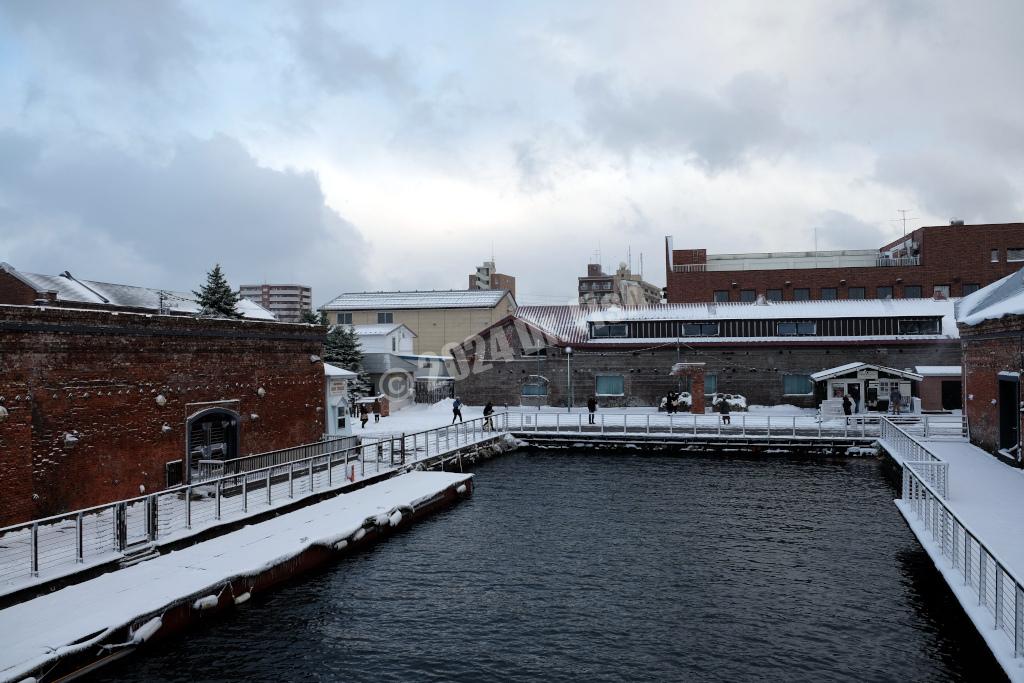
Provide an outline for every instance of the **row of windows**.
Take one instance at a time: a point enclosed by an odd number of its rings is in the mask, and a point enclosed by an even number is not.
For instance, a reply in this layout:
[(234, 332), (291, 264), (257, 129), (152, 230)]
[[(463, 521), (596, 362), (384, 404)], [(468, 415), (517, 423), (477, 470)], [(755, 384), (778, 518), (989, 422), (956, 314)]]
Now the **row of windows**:
[(579, 283), (579, 291), (587, 291), (591, 289), (594, 291), (610, 291), (612, 288), (612, 282), (608, 281), (600, 282), (590, 282), (584, 281)]
[[(1020, 262), (1024, 261), (1024, 248), (1006, 248), (1006, 258), (1007, 262)], [(991, 262), (998, 263), (1000, 259), (999, 256), (999, 249), (991, 249)]]
[[(393, 312), (377, 312), (377, 324), (392, 324), (394, 321), (394, 316)], [(336, 313), (336, 323), (349, 325), (353, 324), (353, 314), (349, 312), (344, 313)]]
[(739, 320), (682, 322), (678, 321), (640, 321), (609, 323), (590, 323), (590, 335), (592, 339), (612, 338), (669, 339), (677, 337), (760, 337), (783, 336), (880, 336), (903, 335), (932, 335), (941, 333), (940, 317), (924, 318), (897, 318), (891, 317), (802, 320)]
[[(924, 291), (921, 285), (903, 285), (902, 290), (903, 298), (922, 298)], [(874, 291), (875, 299), (889, 299), (894, 298), (895, 292), (893, 286), (877, 286)], [(819, 291), (818, 300), (838, 300), (839, 289), (832, 287), (821, 287)], [(847, 299), (867, 299), (868, 289), (864, 287), (847, 287)], [(751, 303), (755, 302), (757, 297), (757, 289), (740, 289), (738, 301)], [(811, 288), (793, 288), (793, 301), (806, 301), (811, 300)], [(765, 299), (769, 301), (783, 301), (783, 289), (766, 289), (764, 293)], [(715, 290), (714, 295), (714, 302), (730, 302), (731, 290)], [(931, 297), (937, 293), (947, 298), (950, 296), (950, 285), (934, 285), (931, 291)], [(964, 297), (978, 290), (981, 286), (976, 283), (964, 283), (961, 288)]]
[[(783, 394), (793, 396), (814, 394), (814, 383), (809, 375), (799, 374), (786, 374), (782, 376)], [(595, 380), (595, 396), (621, 396), (625, 395), (624, 375), (596, 375)], [(548, 396), (548, 384), (539, 381), (524, 383), (521, 388), (521, 396)], [(704, 377), (704, 394), (710, 395), (718, 392), (717, 375), (709, 374)], [(688, 385), (685, 390), (690, 390)]]

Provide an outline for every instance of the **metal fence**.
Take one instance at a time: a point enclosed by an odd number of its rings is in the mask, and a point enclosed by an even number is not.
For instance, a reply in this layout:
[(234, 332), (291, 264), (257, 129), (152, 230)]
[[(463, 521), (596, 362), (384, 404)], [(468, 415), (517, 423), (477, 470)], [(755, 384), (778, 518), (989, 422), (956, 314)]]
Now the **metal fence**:
[(930, 535), (938, 550), (977, 598), (978, 604), (987, 610), (995, 630), (1006, 636), (1012, 645), (1014, 657), (1019, 657), (1024, 651), (1024, 589), (1021, 582), (1007, 567), (947, 505), (939, 491), (915, 470), (917, 463), (905, 462), (903, 468), (903, 484), (902, 499)]
[[(799, 438), (817, 439), (834, 438), (878, 438), (881, 434), (884, 415), (856, 415), (824, 420), (815, 415), (787, 416), (776, 416), (745, 413), (732, 413), (727, 424), (720, 414), (652, 413), (597, 413), (592, 424), (587, 413), (571, 413), (522, 411), (507, 414), (509, 429), (513, 431), (532, 432), (622, 434), (662, 434), (698, 437), (716, 436), (729, 437), (755, 437), (768, 439)], [(959, 435), (964, 431), (961, 416), (949, 415), (907, 416), (899, 419), (901, 426), (926, 433)]]
[(188, 535), (196, 529), (254, 514), (293, 499), (345, 486), (352, 482), (487, 440), (507, 428), (505, 413), (494, 415), (490, 426), (485, 417), (421, 432), (366, 439), (360, 446), (333, 449), (329, 441), (236, 459), (238, 471), (199, 482), (186, 484), (141, 497), (70, 512), (0, 529), (0, 593), (8, 592), (43, 578), (54, 578), (80, 570), (83, 565), (111, 561), (136, 550), (145, 551), (150, 544)]

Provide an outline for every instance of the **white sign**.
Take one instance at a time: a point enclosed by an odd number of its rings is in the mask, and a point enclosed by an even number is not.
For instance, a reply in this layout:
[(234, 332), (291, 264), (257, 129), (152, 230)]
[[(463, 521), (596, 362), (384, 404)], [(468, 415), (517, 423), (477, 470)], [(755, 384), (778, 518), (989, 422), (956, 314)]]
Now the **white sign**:
[(857, 374), (858, 379), (878, 379), (878, 370), (859, 370)]
[(330, 378), (328, 388), (329, 394), (333, 396), (345, 393), (347, 388), (347, 380), (343, 378)]

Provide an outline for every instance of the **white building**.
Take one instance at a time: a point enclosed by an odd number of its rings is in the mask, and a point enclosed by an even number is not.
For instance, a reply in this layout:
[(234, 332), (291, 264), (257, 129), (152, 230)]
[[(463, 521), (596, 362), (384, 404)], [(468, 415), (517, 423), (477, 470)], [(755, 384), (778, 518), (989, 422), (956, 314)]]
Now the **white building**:
[(332, 437), (352, 435), (352, 419), (349, 415), (351, 400), (349, 389), (350, 382), (354, 381), (358, 374), (330, 364), (323, 363), (325, 375), (325, 408), (326, 412), (325, 427), (325, 434)]

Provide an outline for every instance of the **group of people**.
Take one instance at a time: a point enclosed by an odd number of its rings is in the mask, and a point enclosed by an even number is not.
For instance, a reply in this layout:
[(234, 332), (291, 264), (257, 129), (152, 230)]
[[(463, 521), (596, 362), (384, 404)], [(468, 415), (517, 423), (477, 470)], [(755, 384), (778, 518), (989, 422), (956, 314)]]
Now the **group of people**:
[(361, 402), (357, 403), (356, 399), (352, 398), (350, 412), (353, 417), (358, 415), (363, 429), (369, 420), (371, 413), (376, 424), (380, 421), (381, 411), (382, 407), (379, 398), (375, 398), (372, 403)]
[[(897, 385), (893, 385), (889, 394), (888, 413), (895, 415), (900, 415), (902, 410), (903, 396)], [(849, 416), (853, 414), (857, 408), (857, 404), (850, 394), (844, 394), (842, 401), (844, 415)], [(869, 409), (874, 409), (875, 405), (869, 401), (868, 405)]]
[[(485, 419), (482, 427), (484, 430), (493, 431), (494, 429), (493, 421), (494, 407), (492, 402), (488, 401), (484, 407), (483, 411), (483, 415)], [(455, 424), (456, 421), (463, 422), (464, 420), (461, 410), (463, 403), (460, 397), (456, 396), (452, 402), (453, 418), (451, 424)]]

